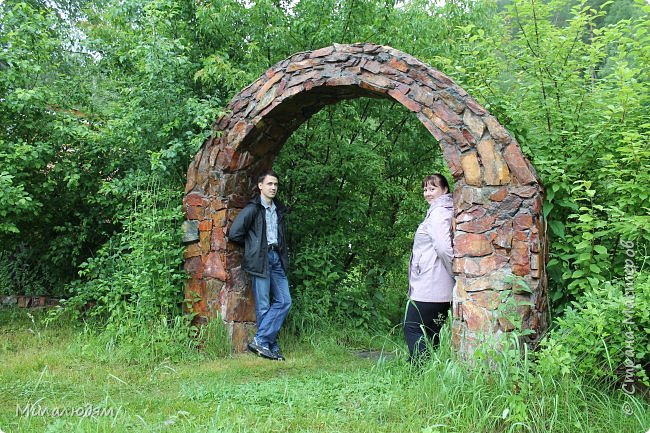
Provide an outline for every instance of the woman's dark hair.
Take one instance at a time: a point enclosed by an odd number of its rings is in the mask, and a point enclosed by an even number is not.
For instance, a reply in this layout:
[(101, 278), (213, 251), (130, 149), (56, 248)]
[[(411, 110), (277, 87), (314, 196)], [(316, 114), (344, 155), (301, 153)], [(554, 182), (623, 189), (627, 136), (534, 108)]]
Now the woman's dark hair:
[(442, 175), (438, 173), (433, 174), (425, 176), (422, 183), (423, 188), (430, 184), (447, 190), (449, 194), (451, 191), (447, 179)]

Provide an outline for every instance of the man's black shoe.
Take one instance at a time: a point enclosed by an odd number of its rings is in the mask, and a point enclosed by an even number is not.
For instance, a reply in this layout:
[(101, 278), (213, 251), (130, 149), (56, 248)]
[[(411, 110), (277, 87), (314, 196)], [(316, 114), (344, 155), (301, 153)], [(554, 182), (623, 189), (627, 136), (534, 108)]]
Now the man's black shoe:
[(285, 361), (285, 359), (281, 352), (279, 347), (274, 347), (271, 351), (273, 355), (274, 355), (276, 360), (281, 361)]
[(253, 339), (252, 341), (248, 343), (248, 349), (259, 356), (269, 359), (276, 360), (278, 359), (268, 347), (258, 344), (257, 340)]

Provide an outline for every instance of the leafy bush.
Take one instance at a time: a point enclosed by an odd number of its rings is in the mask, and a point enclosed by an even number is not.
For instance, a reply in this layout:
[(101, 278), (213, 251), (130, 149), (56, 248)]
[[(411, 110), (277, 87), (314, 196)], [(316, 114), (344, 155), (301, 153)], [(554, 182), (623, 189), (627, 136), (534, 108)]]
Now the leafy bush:
[(335, 288), (341, 279), (342, 270), (336, 266), (332, 249), (325, 245), (318, 243), (314, 246), (309, 246), (292, 256), (289, 278), (290, 284), (294, 287), (293, 294), (293, 306), (288, 319), (289, 327), (296, 331), (303, 330), (307, 328), (320, 327), (320, 322), (327, 318), (328, 313), (332, 310)]
[(98, 252), (96, 256), (83, 263), (79, 273), (81, 278), (68, 286), (72, 296), (65, 302), (66, 307), (79, 310), (86, 308), (88, 316), (105, 319), (108, 328), (122, 329), (124, 319), (156, 320), (160, 317), (172, 317), (179, 314), (183, 296), (182, 248), (180, 242), (181, 201), (180, 192), (160, 187), (156, 181), (152, 181), (146, 190), (137, 190), (133, 197), (133, 209), (125, 215), (123, 231), (114, 235)]
[(622, 281), (606, 282), (600, 286), (588, 290), (568, 307), (561, 316), (555, 320), (555, 327), (541, 343), (541, 349), (537, 355), (538, 367), (553, 374), (567, 374), (571, 372), (584, 376), (613, 383), (623, 380), (626, 374), (626, 359), (630, 359), (635, 369), (636, 381), (650, 386), (648, 377), (650, 366), (648, 362), (650, 351), (650, 273), (640, 272), (636, 277), (632, 292), (626, 292)]
[(48, 294), (46, 272), (45, 266), (39, 261), (37, 257), (32, 257), (34, 250), (30, 249), (24, 242), (0, 251), (0, 294), (7, 295), (25, 295), (32, 296)]

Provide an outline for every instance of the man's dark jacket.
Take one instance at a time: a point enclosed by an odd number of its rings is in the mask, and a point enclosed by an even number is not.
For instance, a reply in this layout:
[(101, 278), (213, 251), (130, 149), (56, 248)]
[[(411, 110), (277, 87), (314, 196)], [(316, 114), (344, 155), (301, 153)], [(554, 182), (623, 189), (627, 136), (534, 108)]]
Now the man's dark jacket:
[[(244, 246), (243, 269), (251, 275), (263, 277), (268, 277), (268, 251), (266, 229), (265, 208), (261, 203), (261, 197), (258, 195), (249, 201), (247, 205), (242, 209), (233, 222), (227, 234), (228, 240), (237, 244)], [(274, 200), (278, 217), (278, 238), (279, 254), (283, 269), (287, 274), (289, 262), (286, 241), (286, 226), (284, 217), (288, 209), (278, 201)]]

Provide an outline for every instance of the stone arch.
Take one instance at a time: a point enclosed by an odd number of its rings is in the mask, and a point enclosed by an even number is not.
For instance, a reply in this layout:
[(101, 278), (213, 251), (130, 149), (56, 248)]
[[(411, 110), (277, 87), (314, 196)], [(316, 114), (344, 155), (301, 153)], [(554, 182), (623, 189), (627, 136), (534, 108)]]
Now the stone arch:
[[(438, 142), (455, 181), (454, 199), (455, 209), (454, 271), (458, 277), (453, 302), (453, 345), (462, 352), (470, 352), (482, 339), (513, 330), (513, 323), (496, 313), (504, 293), (522, 302), (515, 310), (524, 327), (534, 331), (533, 338), (547, 328), (548, 312), (545, 269), (546, 255), (545, 224), (542, 211), (543, 187), (534, 169), (524, 156), (517, 141), (493, 116), (447, 76), (410, 55), (390, 47), (366, 43), (349, 45), (335, 45), (308, 52), (297, 53), (271, 67), (258, 79), (240, 92), (228, 105), (227, 112), (214, 124), (214, 134), (206, 140), (189, 166), (183, 206), (184, 212), (185, 267), (189, 274), (185, 293), (199, 322), (219, 317), (227, 327), (234, 349), (240, 352), (255, 324), (254, 303), (241, 265), (241, 250), (226, 241), (225, 234), (235, 215), (249, 199), (253, 178), (270, 168), (286, 139), (306, 120), (326, 105), (358, 97), (392, 98), (413, 112)], [(527, 284), (531, 292), (519, 290), (512, 277)]]

